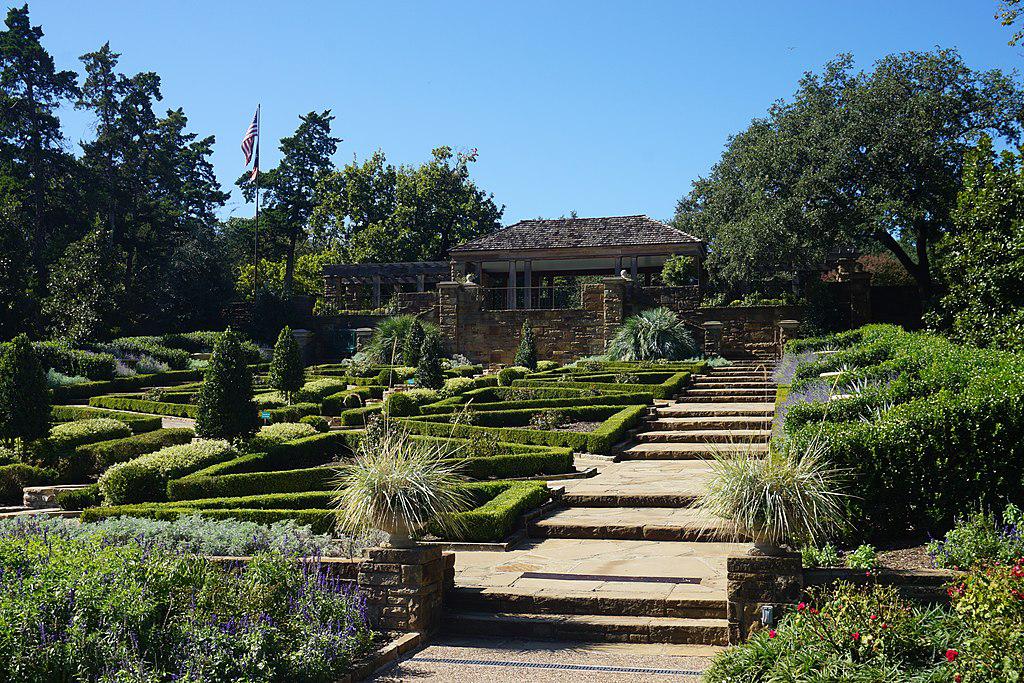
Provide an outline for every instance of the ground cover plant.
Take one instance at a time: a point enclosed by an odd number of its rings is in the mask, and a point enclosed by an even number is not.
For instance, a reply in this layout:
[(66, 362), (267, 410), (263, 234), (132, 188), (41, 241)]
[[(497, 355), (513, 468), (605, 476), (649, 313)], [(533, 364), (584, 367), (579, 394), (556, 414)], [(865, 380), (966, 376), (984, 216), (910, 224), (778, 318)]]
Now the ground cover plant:
[(0, 536), (0, 660), (0, 679), (14, 681), (105, 680), (279, 681), (316, 682), (338, 680), (355, 660), (369, 653), (375, 638), (367, 623), (362, 598), (345, 585), (322, 580), (316, 565), (299, 565), (281, 554), (262, 553), (242, 567), (218, 567), (200, 556), (162, 548), (158, 542), (114, 542), (48, 525), (37, 527), (27, 524), (14, 528), (5, 525)]

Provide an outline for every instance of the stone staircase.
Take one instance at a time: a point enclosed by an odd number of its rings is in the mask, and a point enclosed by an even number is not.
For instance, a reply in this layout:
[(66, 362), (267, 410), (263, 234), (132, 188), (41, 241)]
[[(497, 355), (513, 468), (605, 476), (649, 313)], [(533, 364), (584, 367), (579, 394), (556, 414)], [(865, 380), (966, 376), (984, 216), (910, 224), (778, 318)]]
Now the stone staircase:
[[(745, 552), (746, 545), (734, 543), (734, 531), (726, 521), (709, 517), (692, 507), (709, 472), (704, 461), (718, 452), (734, 452), (742, 448), (767, 453), (776, 389), (770, 378), (771, 368), (761, 364), (739, 362), (698, 377), (678, 399), (654, 407), (652, 417), (620, 455), (619, 462), (608, 465), (595, 479), (566, 483), (563, 506), (531, 522), (525, 552), (497, 569), (522, 568), (527, 571), (508, 585), (456, 587), (443, 626), (451, 634), (562, 640), (718, 644), (728, 643), (723, 561), (728, 554)], [(549, 574), (530, 571), (546, 547), (566, 557), (575, 571)], [(601, 555), (600, 563), (572, 563), (573, 553)], [(643, 553), (645, 561), (630, 562)]]

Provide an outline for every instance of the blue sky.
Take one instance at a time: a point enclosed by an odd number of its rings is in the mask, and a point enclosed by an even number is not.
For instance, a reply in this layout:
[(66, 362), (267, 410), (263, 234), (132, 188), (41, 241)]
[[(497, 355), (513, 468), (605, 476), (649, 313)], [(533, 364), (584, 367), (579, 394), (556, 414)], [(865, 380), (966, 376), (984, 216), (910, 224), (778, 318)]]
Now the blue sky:
[[(837, 52), (852, 52), (862, 66), (889, 52), (957, 46), (971, 67), (1012, 69), (1024, 66), (1024, 51), (1006, 45), (1010, 33), (993, 19), (996, 0), (800, 1), (539, 1), (469, 2), (308, 0), (296, 2), (39, 0), (30, 4), (33, 22), (44, 27), (44, 42), (62, 68), (79, 68), (77, 57), (109, 40), (127, 73), (153, 69), (163, 77), (164, 106), (184, 107), (194, 131), (217, 136), (215, 163), (221, 182), (228, 186), (242, 170), (238, 144), (258, 100), (263, 106), (264, 168), (277, 161), (277, 139), (294, 131), (300, 112), (331, 107), (340, 144), (339, 163), (383, 149), (393, 163), (420, 163), (439, 145), (480, 150), (473, 176), (506, 207), (505, 221), (575, 212), (582, 216), (642, 213), (668, 219), (679, 197), (717, 161), (725, 141), (778, 98), (790, 95), (804, 70), (817, 69)], [(71, 143), (90, 135), (90, 119), (79, 111), (62, 117)], [(223, 214), (250, 215), (236, 191)]]

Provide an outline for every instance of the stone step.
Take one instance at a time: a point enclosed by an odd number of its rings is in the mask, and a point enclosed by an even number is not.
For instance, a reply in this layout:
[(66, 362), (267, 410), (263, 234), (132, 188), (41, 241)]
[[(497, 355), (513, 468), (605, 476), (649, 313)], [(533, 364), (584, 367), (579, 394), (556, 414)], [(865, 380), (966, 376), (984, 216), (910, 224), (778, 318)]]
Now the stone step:
[(660, 407), (656, 409), (657, 418), (698, 417), (774, 416), (775, 409), (774, 402), (763, 402), (735, 401), (733, 402), (709, 402), (705, 403), (693, 402), (676, 402), (664, 407)]
[(722, 387), (699, 387), (688, 387), (685, 391), (685, 396), (720, 396), (724, 395), (739, 396), (769, 396), (774, 397), (776, 390), (774, 387), (769, 388), (763, 387), (734, 387), (730, 386)]
[(546, 590), (541, 592), (508, 588), (458, 587), (447, 596), (447, 604), (455, 610), (465, 612), (520, 614), (560, 614), (653, 617), (700, 619), (718, 619), (726, 617), (726, 603), (725, 599), (697, 598), (647, 597), (643, 592), (630, 591), (630, 583), (624, 583), (621, 592), (614, 594), (596, 594), (592, 592), (567, 592), (553, 593)]
[(567, 493), (563, 495), (562, 500), (565, 505), (576, 508), (678, 508), (691, 507), (699, 497), (695, 494), (677, 493), (582, 493)]
[(619, 458), (626, 460), (640, 459), (649, 460), (713, 459), (716, 454), (727, 455), (731, 453), (750, 452), (760, 455), (768, 453), (768, 443), (755, 443), (738, 445), (734, 444), (692, 443), (648, 443), (636, 443), (624, 449)]
[(443, 619), (442, 628), (446, 633), (455, 635), (490, 636), (566, 641), (666, 643), (678, 643), (712, 645), (726, 645), (728, 641), (728, 622), (724, 619), (694, 619), (662, 617), (555, 614), (514, 614), (483, 612), (456, 611), (447, 613)]
[(659, 412), (658, 417), (647, 423), (649, 428), (653, 430), (682, 430), (715, 429), (769, 429), (772, 424), (772, 415), (727, 415), (683, 417), (665, 417)]
[(731, 392), (717, 395), (695, 395), (687, 393), (681, 394), (675, 398), (677, 403), (726, 403), (749, 402), (766, 402), (770, 399), (774, 400), (775, 392), (768, 394), (763, 393), (751, 394), (739, 394)]
[(635, 435), (636, 440), (642, 442), (683, 443), (696, 443), (700, 444), (715, 443), (745, 445), (749, 443), (765, 443), (769, 441), (772, 433), (770, 429), (731, 429), (703, 430), (657, 430), (641, 432)]
[(734, 526), (724, 520), (709, 516), (701, 510), (690, 508), (565, 508), (552, 512), (545, 518), (532, 522), (529, 526), (529, 536), (536, 538), (568, 538), (581, 539), (710, 542), (736, 540)]
[(733, 387), (756, 388), (769, 388), (774, 390), (778, 384), (770, 380), (758, 379), (747, 379), (733, 380), (726, 378), (701, 378), (696, 380), (689, 385), (690, 388), (710, 388)]

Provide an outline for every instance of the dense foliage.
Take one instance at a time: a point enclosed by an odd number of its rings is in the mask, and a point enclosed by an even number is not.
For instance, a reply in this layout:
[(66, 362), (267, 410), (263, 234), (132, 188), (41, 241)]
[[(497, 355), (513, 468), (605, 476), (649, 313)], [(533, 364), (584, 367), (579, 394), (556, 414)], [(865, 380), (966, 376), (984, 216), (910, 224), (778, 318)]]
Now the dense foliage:
[(50, 399), (44, 370), (26, 335), (20, 334), (12, 341), (0, 346), (0, 440), (10, 443), (18, 439), (23, 443), (45, 436), (49, 429)]
[(305, 381), (304, 369), (298, 345), (290, 328), (286, 325), (281, 331), (275, 345), (268, 375), (268, 384), (283, 394), (287, 402), (291, 402), (293, 394), (301, 389)]
[(514, 361), (514, 365), (528, 368), (530, 370), (537, 370), (537, 351), (532, 329), (529, 320), (525, 320), (522, 327), (520, 344), (517, 350)]
[(256, 430), (258, 417), (253, 399), (253, 372), (248, 366), (248, 359), (240, 337), (229, 329), (217, 341), (197, 400), (198, 410), (196, 425), (197, 434), (204, 437), (229, 439), (247, 436)]
[(696, 356), (698, 349), (692, 335), (678, 315), (668, 308), (655, 308), (643, 311), (626, 319), (609, 342), (607, 352), (612, 360), (628, 361), (679, 360)]

